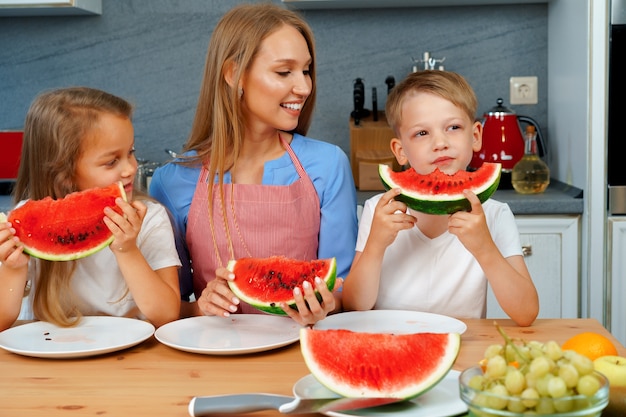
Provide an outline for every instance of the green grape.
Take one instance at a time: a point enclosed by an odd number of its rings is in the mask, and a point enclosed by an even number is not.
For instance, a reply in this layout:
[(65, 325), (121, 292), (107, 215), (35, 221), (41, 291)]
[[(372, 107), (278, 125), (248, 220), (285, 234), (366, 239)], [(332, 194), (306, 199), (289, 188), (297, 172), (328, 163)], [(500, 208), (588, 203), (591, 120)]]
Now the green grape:
[(474, 375), (469, 381), (468, 383), (469, 387), (477, 391), (483, 390), (483, 386), (485, 382), (485, 377), (482, 375)]
[(532, 408), (536, 406), (538, 403), (540, 397), (538, 392), (533, 388), (527, 388), (522, 392), (520, 396), (524, 405), (528, 408)]
[(491, 387), (489, 390), (489, 392), (494, 395), (488, 398), (488, 404), (489, 408), (500, 410), (506, 408), (508, 401), (506, 397), (510, 396), (504, 385), (497, 384)]
[(577, 370), (580, 376), (588, 375), (593, 372), (594, 368), (593, 361), (587, 357), (574, 352), (570, 360), (572, 364)]
[(540, 342), (534, 341), (532, 341), (527, 343), (527, 345), (529, 353), (530, 358), (534, 359), (538, 357), (543, 356), (543, 344)]
[(516, 395), (522, 392), (526, 385), (526, 381), (524, 376), (521, 371), (514, 367), (509, 366), (505, 377), (505, 386), (510, 394)]
[(531, 363), (530, 362), (530, 367), (529, 372), (534, 376), (538, 378), (542, 377), (550, 372), (551, 368), (551, 364), (548, 358), (544, 356), (540, 356), (533, 359)]
[(555, 399), (553, 403), (555, 410), (560, 413), (568, 412), (573, 410), (575, 405), (574, 400), (570, 398), (562, 398), (558, 399)]
[(551, 378), (548, 382), (547, 390), (549, 395), (553, 398), (561, 398), (567, 394), (567, 387), (565, 381), (560, 377), (556, 376), (556, 377)]
[(563, 356), (563, 352), (560, 346), (557, 342), (553, 341), (550, 341), (544, 344), (543, 352), (544, 351), (545, 352), (546, 356), (550, 358), (551, 360), (556, 361), (562, 358)]
[(552, 399), (547, 397), (544, 397), (539, 399), (537, 406), (535, 408), (537, 414), (546, 414), (550, 415), (555, 413), (554, 404)]
[(539, 393), (541, 397), (546, 397), (550, 396), (548, 387), (549, 383), (550, 380), (555, 377), (552, 374), (548, 373), (541, 377), (542, 378), (537, 379), (536, 388)]
[(537, 383), (538, 378), (529, 372), (525, 374), (526, 386), (530, 388), (535, 388)]
[(512, 362), (517, 360), (517, 354), (513, 345), (509, 344), (507, 344), (505, 348), (505, 353), (504, 355), (507, 362), (508, 363)]
[(563, 379), (568, 389), (569, 388), (574, 388), (577, 384), (579, 379), (579, 375), (577, 370), (573, 364), (569, 363), (563, 363), (559, 368), (558, 372), (558, 376)]
[(502, 345), (494, 344), (489, 346), (488, 346), (485, 352), (484, 357), (487, 359), (489, 359), (496, 356), (501, 356), (503, 352), (503, 348), (504, 349)]
[(583, 375), (579, 380), (576, 388), (578, 393), (587, 396), (592, 396), (599, 390), (600, 386), (600, 381), (593, 375), (587, 374), (589, 375)]
[(523, 413), (527, 408), (524, 404), (522, 400), (518, 398), (510, 398), (509, 400), (506, 408), (510, 411), (514, 413)]
[(501, 356), (493, 356), (487, 361), (486, 368), (485, 376), (488, 378), (498, 378), (502, 377), (506, 374), (507, 366), (506, 360)]

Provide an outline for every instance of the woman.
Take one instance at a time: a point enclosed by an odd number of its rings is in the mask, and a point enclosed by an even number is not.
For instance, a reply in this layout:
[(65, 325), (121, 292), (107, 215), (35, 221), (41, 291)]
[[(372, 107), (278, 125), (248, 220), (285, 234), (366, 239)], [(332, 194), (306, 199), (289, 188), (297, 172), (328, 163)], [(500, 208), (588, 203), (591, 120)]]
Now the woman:
[[(180, 233), (179, 250), (184, 265), (181, 277), (181, 293), (190, 296), (192, 284), (197, 302), (183, 304), (181, 315), (217, 315), (226, 317), (235, 312), (256, 313), (250, 306), (242, 304), (228, 288), (227, 279), (237, 279), (224, 268), (229, 259), (280, 255), (296, 259), (337, 258), (339, 276), (346, 276), (354, 254), (357, 226), (355, 189), (347, 156), (337, 146), (304, 137), (310, 124), (315, 101), (315, 59), (313, 34), (308, 25), (295, 13), (272, 4), (239, 5), (225, 14), (215, 28), (208, 49), (203, 80), (192, 130), (182, 158), (157, 170), (152, 179), (150, 193), (171, 210)], [(312, 324), (341, 307), (340, 293), (329, 291), (322, 281), (293, 290), (298, 310), (283, 306), (288, 315), (302, 325)], [(314, 295), (316, 289), (322, 296), (321, 303)]]

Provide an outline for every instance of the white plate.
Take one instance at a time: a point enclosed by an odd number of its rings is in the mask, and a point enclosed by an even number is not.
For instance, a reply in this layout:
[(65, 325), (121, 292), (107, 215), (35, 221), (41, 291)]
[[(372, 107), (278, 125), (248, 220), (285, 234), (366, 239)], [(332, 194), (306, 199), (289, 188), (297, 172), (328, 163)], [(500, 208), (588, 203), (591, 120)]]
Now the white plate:
[[(412, 400), (372, 408), (349, 411), (322, 413), (328, 416), (337, 417), (349, 416), (368, 417), (448, 417), (465, 413), (469, 410), (466, 405), (460, 398), (458, 377), (460, 372), (451, 369), (448, 374), (436, 385), (427, 392)], [(309, 374), (295, 383), (293, 390), (294, 396), (307, 399), (341, 397), (320, 384), (313, 375)]]
[(413, 311), (395, 310), (369, 310), (367, 311), (356, 311), (336, 314), (327, 317), (314, 325), (314, 329), (345, 329), (359, 332), (404, 334), (409, 333), (464, 333), (467, 328), (466, 324), (454, 318), (437, 314)]
[(290, 318), (258, 314), (235, 314), (227, 318), (212, 316), (200, 316), (180, 320), (169, 323), (159, 328), (155, 333), (155, 337), (162, 343), (173, 348), (189, 352), (218, 355), (231, 355), (258, 352), (278, 348), (293, 343), (299, 339), (300, 326)]
[(81, 321), (76, 327), (62, 328), (47, 322), (38, 321), (10, 328), (0, 333), (0, 347), (11, 352), (27, 356), (46, 358), (77, 358), (102, 354), (120, 350), (139, 344), (153, 335), (155, 329), (152, 324), (141, 320), (128, 318), (103, 316), (83, 317)]

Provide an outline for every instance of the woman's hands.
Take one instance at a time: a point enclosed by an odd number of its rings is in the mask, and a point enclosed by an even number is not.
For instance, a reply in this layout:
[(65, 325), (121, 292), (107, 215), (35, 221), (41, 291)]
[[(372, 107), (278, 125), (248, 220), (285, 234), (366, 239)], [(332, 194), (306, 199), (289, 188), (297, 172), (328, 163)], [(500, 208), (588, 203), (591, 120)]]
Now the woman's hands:
[[(322, 319), (337, 308), (337, 301), (322, 279), (316, 277), (314, 284), (305, 281), (302, 288), (296, 287), (293, 292), (297, 310), (290, 307), (286, 304), (281, 304), (281, 308), (295, 321), (302, 326), (313, 324)], [(199, 313), (206, 315), (214, 315), (226, 317), (237, 311), (240, 301), (230, 289), (227, 282), (235, 279), (235, 275), (225, 268), (217, 268), (216, 273), (216, 278), (209, 282), (197, 301)], [(333, 291), (341, 287), (343, 280), (338, 278)], [(318, 301), (315, 290), (321, 295), (322, 301)]]

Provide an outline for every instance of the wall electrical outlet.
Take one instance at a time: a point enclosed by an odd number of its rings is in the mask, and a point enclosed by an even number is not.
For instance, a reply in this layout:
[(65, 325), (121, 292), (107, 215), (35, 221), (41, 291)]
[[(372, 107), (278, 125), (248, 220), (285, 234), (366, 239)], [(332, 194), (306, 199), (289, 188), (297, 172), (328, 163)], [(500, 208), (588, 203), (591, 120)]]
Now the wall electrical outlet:
[(527, 77), (510, 77), (510, 104), (538, 104), (538, 78), (535, 76), (531, 76)]

